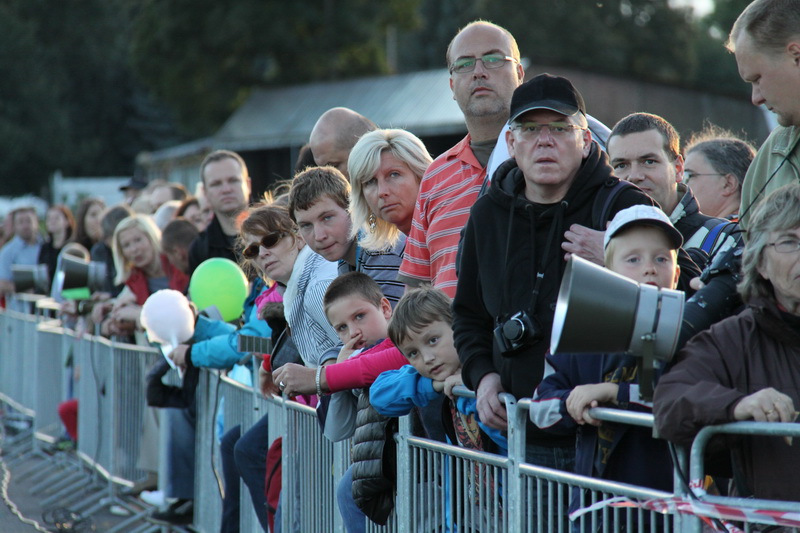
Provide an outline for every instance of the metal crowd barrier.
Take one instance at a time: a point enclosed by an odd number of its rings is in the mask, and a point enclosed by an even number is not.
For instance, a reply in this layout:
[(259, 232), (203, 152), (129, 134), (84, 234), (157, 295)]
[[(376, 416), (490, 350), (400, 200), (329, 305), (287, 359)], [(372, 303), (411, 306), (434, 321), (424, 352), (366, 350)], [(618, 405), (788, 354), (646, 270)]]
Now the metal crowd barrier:
[[(705, 477), (705, 452), (707, 444), (714, 436), (723, 434), (747, 436), (758, 435), (776, 438), (786, 437), (794, 439), (800, 437), (800, 423), (736, 422), (702, 428), (694, 440), (690, 454), (690, 485), (694, 488), (703, 487), (702, 481)], [(797, 497), (798, 501), (791, 502), (751, 498), (718, 496), (701, 491), (696, 497), (699, 502), (711, 504), (713, 510), (736, 509), (744, 512), (740, 514), (746, 518), (743, 525), (745, 531), (750, 531), (753, 523), (763, 524), (777, 527), (781, 526), (777, 515), (784, 513), (791, 513), (796, 529), (800, 523), (800, 493)], [(701, 532), (700, 525), (696, 523), (694, 531)]]
[[(701, 524), (697, 517), (634, 506), (618, 507), (601, 504), (614, 497), (640, 501), (685, 501), (689, 498), (678, 482), (674, 494), (577, 475), (525, 463), (525, 431), (530, 401), (503, 396), (509, 414), (508, 457), (473, 451), (411, 435), (409, 417), (402, 417), (396, 439), (398, 468), (395, 509), (385, 527), (367, 523), (368, 532), (501, 531), (517, 532), (584, 531), (700, 531)], [(33, 416), (33, 430), (39, 434), (53, 434), (56, 406), (66, 395), (67, 371), (63, 361), (70, 351), (82, 371), (75, 390), (80, 403), (78, 459), (105, 483), (104, 490), (77, 503), (89, 514), (99, 507), (120, 502), (116, 489), (144, 476), (141, 463), (142, 429), (150, 412), (145, 405), (144, 376), (147, 368), (162, 356), (158, 351), (90, 336), (79, 337), (42, 316), (10, 310), (0, 313), (0, 401), (20, 414)], [(345, 531), (336, 506), (335, 487), (350, 463), (350, 442), (332, 443), (322, 437), (314, 409), (282, 398), (265, 399), (253, 389), (212, 371), (202, 370), (198, 387), (194, 529), (203, 532), (218, 531), (221, 519), (221, 471), (216, 417), (223, 415), (225, 431), (238, 424), (244, 433), (263, 416), (269, 416), (269, 441), (282, 436), (282, 532)], [(691, 479), (703, 479), (702, 451), (709, 437), (720, 432), (749, 434), (753, 432), (800, 436), (800, 425), (739, 423), (704, 429), (696, 439), (691, 458)], [(800, 503), (723, 499), (705, 495), (703, 502), (800, 513)], [(652, 427), (652, 416), (606, 409), (594, 409), (593, 417), (608, 421)], [(260, 531), (246, 486), (240, 489), (240, 522), (244, 533)], [(581, 507), (598, 506), (573, 523), (566, 519), (572, 488), (581, 490)], [(86, 480), (75, 472), (57, 493), (81, 493), (75, 488)], [(141, 512), (114, 531), (129, 531)]]

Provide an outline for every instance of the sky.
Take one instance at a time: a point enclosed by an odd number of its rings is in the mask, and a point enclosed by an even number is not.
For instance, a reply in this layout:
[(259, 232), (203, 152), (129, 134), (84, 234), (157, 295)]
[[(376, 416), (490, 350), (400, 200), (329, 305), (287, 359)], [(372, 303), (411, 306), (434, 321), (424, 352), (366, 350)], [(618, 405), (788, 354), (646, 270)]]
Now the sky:
[(674, 6), (678, 7), (689, 6), (693, 7), (696, 16), (704, 16), (713, 10), (713, 0), (670, 0), (670, 3)]

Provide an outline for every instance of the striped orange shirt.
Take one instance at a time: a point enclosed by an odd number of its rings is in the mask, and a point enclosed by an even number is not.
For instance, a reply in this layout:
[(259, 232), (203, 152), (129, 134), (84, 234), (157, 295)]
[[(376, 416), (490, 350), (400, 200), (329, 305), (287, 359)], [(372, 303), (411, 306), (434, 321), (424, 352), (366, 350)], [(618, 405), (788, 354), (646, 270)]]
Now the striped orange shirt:
[(406, 246), (404, 258), (400, 268), (398, 279), (417, 280), (429, 283), (442, 290), (452, 298), (455, 294), (457, 282), (456, 269), (456, 258), (461, 231), (468, 220), (471, 207), (476, 201), (485, 177), (485, 171), (474, 155), (470, 147), (470, 137), (468, 134), (463, 140), (432, 162), (422, 179)]

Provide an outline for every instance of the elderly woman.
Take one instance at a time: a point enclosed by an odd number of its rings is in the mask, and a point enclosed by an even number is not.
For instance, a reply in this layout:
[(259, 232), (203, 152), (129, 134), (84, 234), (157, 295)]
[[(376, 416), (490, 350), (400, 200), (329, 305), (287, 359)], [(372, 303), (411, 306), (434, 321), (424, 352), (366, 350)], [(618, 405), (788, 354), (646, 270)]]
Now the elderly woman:
[(401, 236), (409, 233), (420, 182), (424, 173), (432, 160), (422, 141), (408, 131), (397, 129), (381, 129), (364, 134), (352, 149), (348, 162), (348, 168), (352, 190), (350, 206), (353, 236), (361, 232), (360, 243), (365, 249), (378, 250), (392, 246)]
[(741, 187), (748, 169), (755, 155), (755, 149), (748, 143), (738, 138), (731, 133), (716, 127), (709, 127), (690, 139), (685, 149), (684, 182), (689, 186), (698, 202), (702, 213), (714, 217), (733, 219), (738, 218), (741, 195)]
[[(796, 406), (800, 406), (800, 266), (800, 185), (790, 185), (775, 191), (758, 206), (753, 216), (743, 257), (742, 280), (738, 288), (748, 308), (740, 314), (722, 321), (691, 339), (679, 354), (677, 365), (662, 377), (655, 392), (654, 411), (657, 428), (662, 436), (680, 444), (689, 444), (702, 426), (745, 420), (773, 422), (794, 422)], [(800, 492), (800, 478), (796, 475), (800, 464), (800, 447), (791, 445), (781, 438), (754, 436), (740, 440), (742, 466), (748, 487), (740, 487), (740, 494), (746, 496), (748, 492), (759, 498), (795, 500)]]

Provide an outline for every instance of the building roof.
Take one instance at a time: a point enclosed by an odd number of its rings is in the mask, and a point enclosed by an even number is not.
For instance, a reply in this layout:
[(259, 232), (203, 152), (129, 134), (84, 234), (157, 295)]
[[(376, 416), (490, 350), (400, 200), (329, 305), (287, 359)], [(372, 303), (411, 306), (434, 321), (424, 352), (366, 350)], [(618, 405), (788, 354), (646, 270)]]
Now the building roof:
[(381, 127), (406, 129), (419, 136), (461, 134), (466, 132), (463, 115), (452, 97), (447, 68), (403, 74), (253, 90), (244, 104), (234, 112), (214, 136), (141, 155), (139, 160), (145, 164), (189, 156), (212, 149), (228, 149), (236, 151), (259, 150), (305, 144), (316, 121), (327, 110), (334, 107), (347, 107), (364, 115)]
[(219, 145), (234, 150), (262, 149), (305, 144), (316, 121), (327, 110), (334, 107), (347, 107), (369, 118), (381, 127), (394, 127), (407, 129), (419, 136), (461, 133), (465, 131), (464, 118), (449, 89), (449, 75), (446, 68), (414, 73), (268, 89), (255, 90), (248, 99), (225, 123), (214, 137)]
[[(384, 128), (404, 128), (422, 138), (444, 135), (464, 135), (466, 131), (463, 114), (452, 97), (447, 68), (419, 72), (253, 90), (243, 105), (237, 109), (213, 136), (158, 151), (140, 154), (139, 162), (145, 164), (162, 163), (183, 158), (194, 158), (214, 149), (228, 149), (236, 151), (250, 151), (301, 146), (306, 143), (316, 121), (328, 109), (341, 106), (355, 110)], [(539, 66), (526, 72), (526, 78), (543, 70), (569, 77), (582, 91), (590, 113), (610, 126), (629, 112), (644, 110), (664, 116), (683, 133), (701, 129), (705, 119), (737, 132), (744, 131), (753, 139), (764, 139), (769, 132), (760, 110), (750, 105), (746, 98), (732, 98), (686, 89), (614, 77), (567, 68)]]

